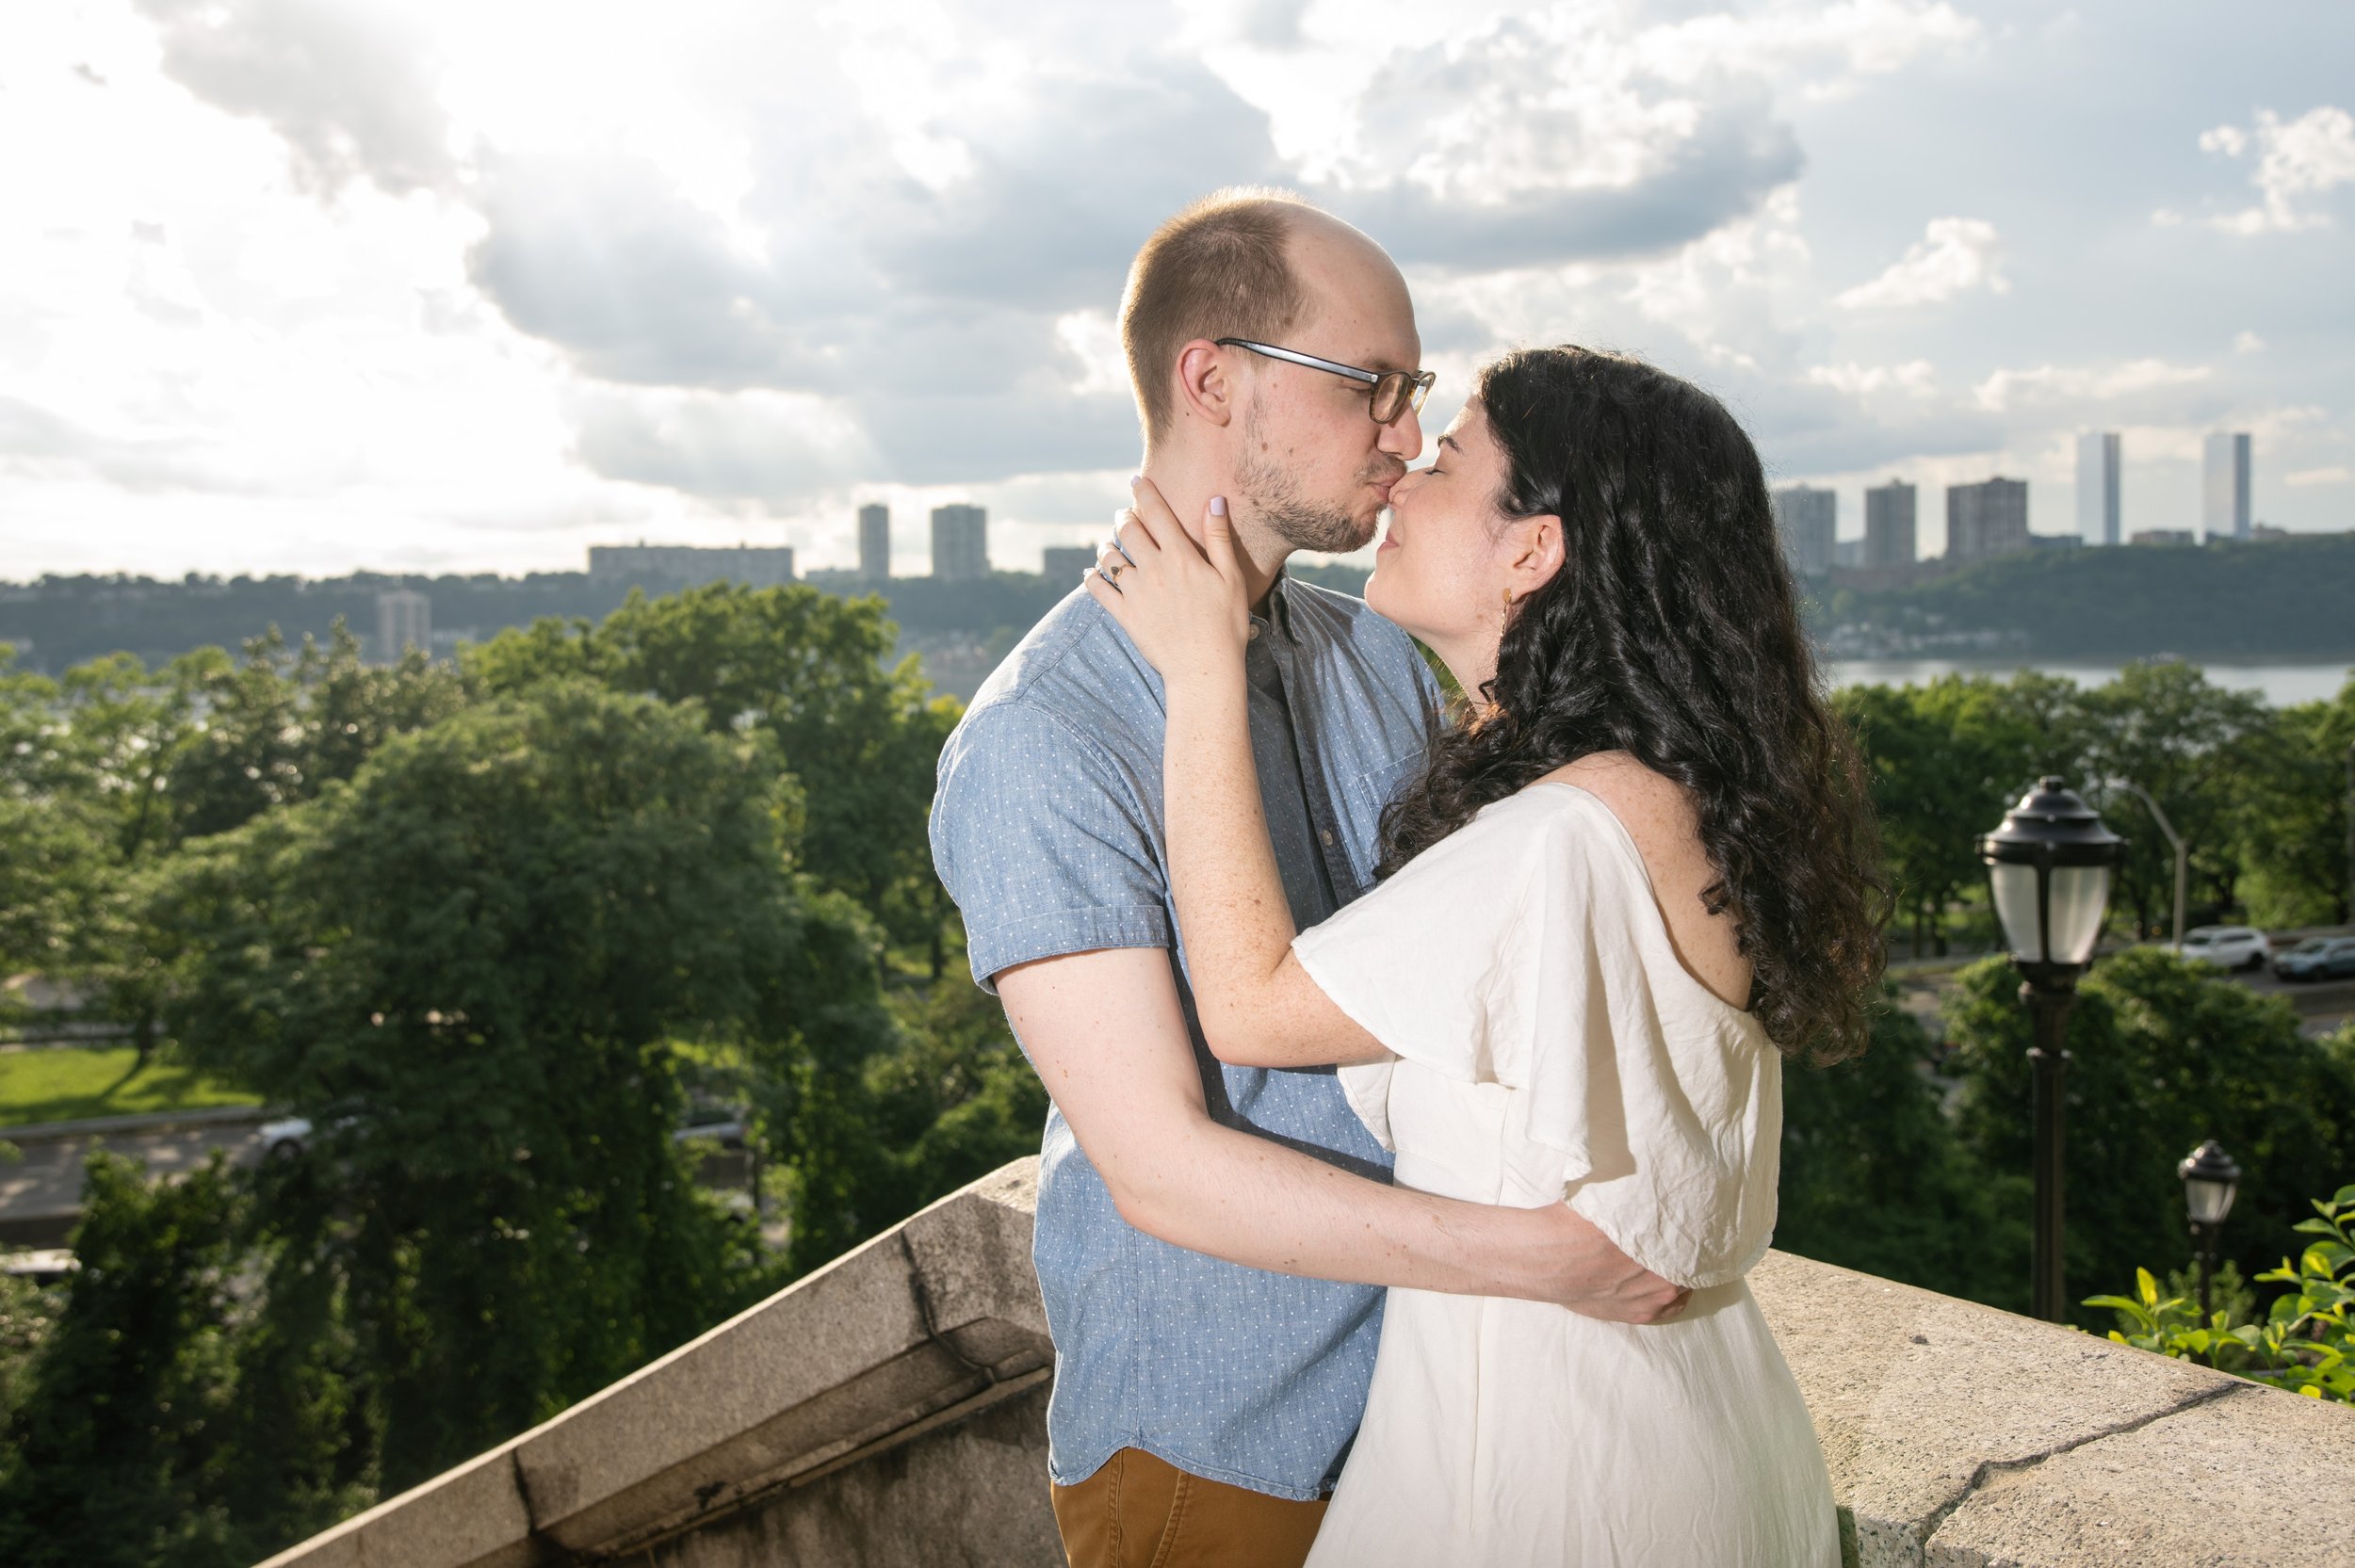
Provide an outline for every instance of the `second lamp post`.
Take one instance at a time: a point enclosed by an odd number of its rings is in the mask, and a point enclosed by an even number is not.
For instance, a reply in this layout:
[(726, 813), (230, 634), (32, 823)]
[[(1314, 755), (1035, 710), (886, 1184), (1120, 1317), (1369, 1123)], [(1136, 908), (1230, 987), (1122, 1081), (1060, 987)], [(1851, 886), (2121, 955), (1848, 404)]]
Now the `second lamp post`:
[(2021, 994), (2031, 1010), (2036, 1043), (2030, 1051), (2034, 1135), (2034, 1250), (2031, 1311), (2039, 1318), (2058, 1322), (2064, 1315), (2063, 1195), (2065, 1026), (2079, 977), (2089, 962), (2106, 909), (2112, 874), (2126, 846), (2059, 777), (2047, 776), (2021, 799), (1997, 830), (1977, 841), (1982, 861), (1989, 866), (1992, 902), (2014, 962), (2024, 978)]

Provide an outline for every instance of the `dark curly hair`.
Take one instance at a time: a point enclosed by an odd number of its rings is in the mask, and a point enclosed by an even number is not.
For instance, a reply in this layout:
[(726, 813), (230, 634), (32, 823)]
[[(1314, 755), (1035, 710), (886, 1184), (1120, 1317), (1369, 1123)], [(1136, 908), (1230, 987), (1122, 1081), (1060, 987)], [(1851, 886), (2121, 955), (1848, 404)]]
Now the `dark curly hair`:
[(1884, 963), (1880, 929), (1890, 904), (1863, 770), (1851, 738), (1827, 704), (1778, 537), (1760, 461), (1748, 437), (1723, 406), (1697, 387), (1630, 358), (1570, 347), (1517, 350), (1484, 369), (1473, 393), (1508, 463), (1498, 508), (1507, 517), (1560, 516), (1566, 560), (1551, 580), (1516, 603), (1501, 644), (1496, 677), (1433, 749), (1425, 773), (1386, 810), (1380, 875), (1388, 876), (1470, 820), (1480, 808), (1584, 755), (1621, 750), (1685, 788), (1697, 807), (1701, 838), (1717, 876), (1702, 897), (1712, 913), (1730, 913), (1753, 974), (1752, 1010), (1786, 1055), (1824, 1062), (1860, 1053), (1867, 1034), (1865, 1004)]

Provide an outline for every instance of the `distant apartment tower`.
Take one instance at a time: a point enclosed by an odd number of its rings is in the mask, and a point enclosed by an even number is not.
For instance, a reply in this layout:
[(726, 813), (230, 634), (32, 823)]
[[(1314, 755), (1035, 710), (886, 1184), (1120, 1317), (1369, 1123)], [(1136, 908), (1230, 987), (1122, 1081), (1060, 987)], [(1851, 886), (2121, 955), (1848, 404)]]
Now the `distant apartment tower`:
[(389, 663), (400, 659), (411, 646), (430, 654), (432, 639), (430, 596), (413, 590), (396, 590), (376, 594), (377, 624), (376, 650), (381, 660)]
[(1917, 488), (1908, 482), (1892, 479), (1884, 485), (1865, 490), (1865, 529), (1862, 565), (1868, 569), (1911, 566), (1918, 557)]
[(2031, 545), (2027, 517), (2027, 481), (1996, 477), (1976, 484), (1947, 487), (1947, 562), (1956, 565), (2028, 550)]
[(890, 515), (888, 507), (881, 502), (861, 506), (858, 511), (858, 545), (859, 575), (866, 582), (883, 582), (890, 577)]
[(1823, 576), (1833, 567), (1836, 528), (1836, 493), (1801, 485), (1774, 491), (1771, 500), (1785, 553), (1793, 571), (1803, 576)]
[(1095, 564), (1098, 553), (1095, 547), (1084, 546), (1048, 546), (1043, 553), (1042, 576), (1048, 583), (1067, 587), (1075, 586), (1086, 571)]
[(933, 578), (943, 580), (979, 580), (988, 576), (986, 509), (967, 504), (951, 504), (934, 509), (931, 514)]
[(629, 586), (655, 584), (691, 586), (725, 580), (755, 588), (788, 586), (795, 581), (794, 550), (789, 547), (705, 547), (642, 545), (590, 547), (589, 574), (593, 583)]
[(2251, 437), (2246, 432), (2215, 432), (2206, 437), (2204, 454), (2203, 525), (2207, 538), (2251, 538)]
[(430, 655), (432, 648), (430, 600), (425, 593), (410, 590), (396, 590), (376, 595), (377, 625), (376, 652), (381, 662), (389, 664), (399, 661), (412, 647)]
[(2079, 537), (2088, 545), (2118, 545), (2120, 542), (2120, 436), (2114, 432), (2090, 432), (2077, 438), (2076, 505)]

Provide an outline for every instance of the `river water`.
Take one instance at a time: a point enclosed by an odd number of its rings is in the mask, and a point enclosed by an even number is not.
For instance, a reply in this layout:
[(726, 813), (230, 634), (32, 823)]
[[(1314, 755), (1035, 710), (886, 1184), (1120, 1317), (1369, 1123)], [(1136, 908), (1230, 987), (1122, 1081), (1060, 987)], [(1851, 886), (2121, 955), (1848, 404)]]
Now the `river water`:
[[(1985, 674), (2006, 679), (2024, 667), (2070, 679), (2085, 687), (2105, 684), (2118, 676), (2120, 665), (2007, 660), (1970, 661), (1923, 659), (1828, 660), (1826, 671), (1833, 687), (1860, 684), (1921, 685), (1950, 673)], [(2333, 698), (2355, 671), (2347, 664), (2266, 664), (2233, 665), (2208, 663), (2200, 666), (2208, 680), (2219, 687), (2260, 693), (2271, 705), (2283, 706)]]

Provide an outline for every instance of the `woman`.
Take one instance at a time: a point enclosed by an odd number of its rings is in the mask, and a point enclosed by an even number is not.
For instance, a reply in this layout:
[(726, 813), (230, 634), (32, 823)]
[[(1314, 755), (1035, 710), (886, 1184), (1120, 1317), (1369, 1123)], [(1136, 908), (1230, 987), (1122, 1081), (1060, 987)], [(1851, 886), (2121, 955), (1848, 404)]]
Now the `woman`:
[(1435, 652), (1474, 701), (1385, 819), (1384, 883), (1329, 921), (1295, 936), (1269, 848), (1245, 727), (1242, 652), (1249, 621), (1221, 501), (1196, 547), (1148, 485), (1090, 588), (1164, 676), (1169, 856), (1191, 982), (1211, 1048), (1227, 1062), (1299, 1067), (1336, 1062), (1357, 1112), (1396, 1151), (1398, 1182), (1455, 1197), (1535, 1206), (1566, 1200), (1639, 1263), (1693, 1292), (1674, 1321), (1641, 1327), (1592, 1320), (1535, 1302), (1392, 1289), (1366, 1418), (1318, 1539), (1311, 1563), (1833, 1564), (1836, 1522), (1823, 1459), (1802, 1399), (1742, 1278), (1767, 1248), (1775, 1209), (1782, 1056), (1841, 1057), (1860, 1049), (1883, 901), (1859, 769), (1818, 690), (1754, 448), (1723, 407), (1693, 386), (1631, 360), (1568, 348), (1513, 353), (1488, 368), (1428, 468), (1400, 480), (1367, 599)]

